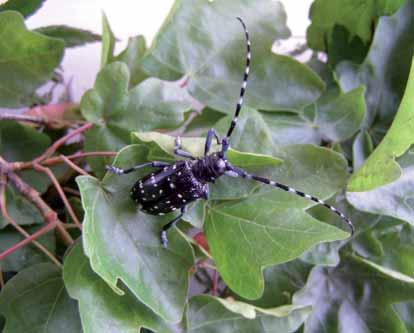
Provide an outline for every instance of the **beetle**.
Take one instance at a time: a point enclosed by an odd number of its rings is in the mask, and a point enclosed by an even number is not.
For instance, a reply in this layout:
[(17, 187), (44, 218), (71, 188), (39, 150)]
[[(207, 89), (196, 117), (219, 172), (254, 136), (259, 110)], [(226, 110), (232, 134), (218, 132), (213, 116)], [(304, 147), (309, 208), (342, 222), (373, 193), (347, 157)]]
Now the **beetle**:
[[(138, 180), (131, 189), (131, 198), (138, 204), (145, 213), (156, 215), (163, 215), (177, 210), (181, 213), (168, 223), (162, 227), (160, 237), (162, 245), (166, 247), (168, 243), (167, 231), (177, 223), (183, 216), (189, 203), (199, 199), (207, 199), (209, 191), (208, 184), (225, 175), (233, 177), (238, 177), (263, 183), (297, 195), (325, 206), (340, 217), (349, 226), (352, 237), (355, 229), (352, 222), (342, 212), (318, 198), (288, 186), (266, 178), (252, 174), (230, 164), (226, 157), (226, 153), (229, 147), (230, 138), (236, 126), (243, 103), (249, 75), (251, 58), (251, 44), (248, 31), (243, 19), (237, 17), (244, 30), (247, 51), (245, 68), (239, 98), (236, 107), (235, 113), (225, 137), (221, 140), (215, 129), (209, 129), (205, 143), (204, 156), (196, 158), (181, 148), (181, 138), (176, 136), (174, 154), (187, 159), (170, 164), (159, 160), (138, 165), (128, 169), (123, 169), (113, 166), (107, 166), (108, 171), (118, 175), (126, 174), (150, 165), (157, 170)], [(214, 138), (222, 149), (217, 152), (209, 153)]]

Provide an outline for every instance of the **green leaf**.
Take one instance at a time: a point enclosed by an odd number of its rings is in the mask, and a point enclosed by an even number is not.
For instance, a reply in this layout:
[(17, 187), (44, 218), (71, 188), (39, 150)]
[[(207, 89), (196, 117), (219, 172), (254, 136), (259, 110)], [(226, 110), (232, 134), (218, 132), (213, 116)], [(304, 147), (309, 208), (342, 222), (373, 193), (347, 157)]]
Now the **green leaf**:
[[(77, 182), (81, 192), (85, 215), (83, 227), (83, 242), (86, 255), (90, 258), (92, 269), (99, 275), (119, 294), (124, 293), (117, 285), (118, 280), (122, 281), (138, 299), (166, 320), (176, 322), (180, 320), (183, 312), (187, 293), (188, 279), (188, 271), (193, 264), (193, 255), (190, 247), (186, 241), (175, 231), (169, 233), (169, 245), (168, 249), (163, 248), (160, 242), (160, 227), (173, 218), (172, 213), (164, 217), (153, 216), (140, 212), (129, 196), (131, 186), (139, 176), (139, 172), (123, 177), (109, 175), (105, 178), (102, 184), (92, 177), (78, 177)], [(146, 161), (145, 157), (148, 151), (144, 146), (136, 145), (125, 148), (118, 156), (115, 164), (124, 166)]]
[[(357, 36), (361, 38), (363, 42), (368, 42), (372, 34), (372, 22), (381, 16), (387, 15), (391, 15), (399, 9), (404, 4), (405, 0), (382, 0), (384, 1), (368, 0), (357, 1), (349, 0), (315, 0), (310, 10), (310, 18), (312, 22), (307, 31), (307, 40), (310, 47), (316, 50), (324, 51), (331, 41), (335, 26), (344, 26), (350, 33), (350, 37)], [(328, 46), (328, 51), (331, 49)]]
[(81, 244), (77, 243), (70, 251), (65, 258), (63, 275), (66, 288), (70, 296), (79, 301), (79, 308), (82, 324), (83, 332), (88, 333), (100, 332), (104, 333), (109, 332), (139, 332), (141, 327), (145, 327), (158, 332), (173, 332), (167, 328), (167, 325), (148, 308), (137, 300), (130, 292), (125, 291), (125, 295), (121, 296), (114, 293), (112, 289), (101, 279), (94, 272), (90, 267), (88, 258), (83, 253)]
[(111, 62), (113, 58), (114, 49), (115, 45), (116, 39), (111, 29), (109, 22), (105, 13), (102, 13), (102, 38), (101, 61), (101, 69)]
[(414, 33), (414, 7), (412, 1), (407, 1), (405, 5), (396, 13), (390, 17), (381, 17), (376, 28), (374, 38), (367, 56), (361, 65), (357, 65), (348, 61), (341, 62), (336, 68), (336, 72), (342, 89), (347, 92), (363, 84), (366, 88), (366, 95), (367, 110), (363, 125), (363, 128), (385, 127), (386, 130), (391, 123), (397, 111), (397, 107), (403, 95), (406, 86), (414, 49), (413, 37)]
[(265, 268), (263, 272), (265, 287), (262, 297), (259, 300), (249, 301), (249, 303), (259, 307), (265, 308), (278, 307), (292, 302), (292, 298), (295, 292), (302, 288), (306, 283), (307, 277), (312, 267), (306, 263), (299, 259), (297, 259), (286, 263)]
[(66, 333), (70, 333), (81, 332), (81, 326), (78, 312), (76, 302), (69, 297), (64, 287), (60, 269), (51, 264), (44, 263), (32, 266), (22, 271), (9, 281), (1, 292), (0, 297), (0, 311), (6, 319), (6, 325), (3, 331), (5, 333), (25, 333), (29, 332), (38, 333), (53, 333), (57, 332)]
[(0, 41), (0, 77), (7, 78), (0, 81), (0, 106), (11, 108), (25, 106), (31, 104), (31, 98), (37, 88), (48, 81), (52, 77), (53, 71), (59, 64), (62, 58), (64, 49), (64, 44), (62, 41), (44, 36), (26, 29), (23, 18), (19, 13), (12, 11), (0, 12), (0, 33), (3, 37)]
[(26, 18), (32, 15), (38, 10), (40, 9), (45, 1), (46, 0), (33, 0), (29, 1), (23, 0), (9, 0), (4, 3), (0, 5), (0, 12), (10, 10), (17, 11), (21, 14)]
[[(12, 253), (12, 254), (1, 261), (0, 266), (1, 271), (6, 272), (10, 271), (14, 272), (18, 272), (25, 268), (38, 263), (51, 261), (42, 252), (33, 245), (29, 244)], [(24, 238), (21, 234), (14, 230), (8, 228), (0, 232), (0, 253), (12, 246), (23, 240)], [(36, 240), (51, 252), (55, 253), (55, 236), (53, 232), (49, 232)], [(31, 227), (24, 229), (31, 235), (42, 227), (37, 226), (35, 227)]]
[[(292, 194), (267, 186), (261, 186), (260, 190), (249, 194), (247, 199), (221, 203), (212, 202), (208, 207), (205, 227), (205, 231), (212, 255), (223, 278), (230, 288), (243, 297), (250, 299), (257, 298), (263, 293), (263, 279), (261, 273), (263, 267), (289, 261), (299, 256), (306, 250), (320, 242), (337, 240), (346, 238), (348, 234), (331, 226), (322, 223), (308, 215), (304, 210), (315, 204)], [(300, 190), (322, 198), (330, 196), (342, 187), (346, 179), (346, 163), (340, 155), (327, 150), (308, 145), (295, 145), (287, 148), (284, 153), (284, 164), (263, 176), (300, 189)], [(236, 250), (239, 256), (233, 256)]]
[(412, 133), (412, 129), (414, 125), (414, 121), (411, 115), (411, 112), (414, 106), (413, 102), (414, 96), (414, 63), (413, 63), (404, 96), (391, 127), (380, 144), (370, 156), (360, 169), (351, 177), (348, 187), (348, 192), (362, 192), (372, 190), (382, 185), (388, 184), (400, 178), (402, 172), (400, 166), (394, 159), (400, 156), (414, 143), (414, 139)]
[(358, 170), (362, 166), (364, 162), (372, 152), (374, 149), (374, 147), (371, 136), (367, 130), (363, 130), (355, 137), (352, 148), (352, 152), (353, 156), (352, 155), (353, 166), (354, 170)]
[(130, 87), (135, 86), (144, 80), (149, 76), (143, 71), (141, 62), (145, 53), (147, 49), (145, 40), (144, 36), (140, 35), (138, 36), (129, 38), (127, 48), (114, 58), (114, 61), (118, 61), (123, 62), (128, 66), (131, 78), (130, 79)]
[(311, 310), (310, 307), (306, 307), (287, 305), (276, 308), (266, 309), (260, 308), (244, 303), (228, 299), (223, 299), (206, 296), (197, 296), (190, 299), (187, 317), (187, 332), (192, 333), (223, 332), (223, 333), (238, 332), (260, 333), (265, 332), (295, 332), (300, 326), (309, 314)]
[(143, 60), (143, 67), (148, 74), (168, 80), (176, 80), (183, 76), (188, 77), (187, 88), (191, 95), (204, 104), (226, 113), (233, 113), (238, 97), (245, 60), (245, 40), (242, 28), (235, 18), (237, 16), (243, 17), (251, 34), (253, 54), (248, 92), (246, 96), (246, 105), (259, 109), (272, 110), (278, 109), (297, 110), (317, 99), (324, 88), (323, 81), (306, 66), (289, 57), (272, 54), (271, 47), (275, 39), (285, 38), (290, 35), (286, 25), (286, 15), (280, 3), (269, 0), (262, 0), (254, 2), (186, 0), (178, 0), (175, 4)]
[(402, 168), (402, 176), (393, 182), (364, 192), (347, 192), (347, 199), (353, 206), (360, 210), (377, 214), (381, 214), (401, 219), (413, 225), (414, 225), (414, 177), (414, 152), (409, 151), (396, 161), (400, 164), (396, 164)]
[(35, 31), (44, 35), (55, 38), (64, 40), (66, 47), (75, 47), (85, 45), (85, 44), (94, 42), (101, 41), (101, 36), (90, 31), (82, 29), (72, 27), (64, 25), (52, 25), (35, 29)]
[(401, 273), (387, 269), (372, 262), (356, 257), (345, 260), (336, 268), (325, 268), (316, 266), (311, 272), (306, 285), (304, 289), (295, 294), (293, 304), (312, 305), (312, 313), (305, 322), (304, 333), (330, 333), (350, 331), (355, 332), (388, 332), (403, 333), (407, 332), (402, 321), (398, 317), (393, 309), (392, 304), (414, 298), (414, 279)]
[(323, 139), (335, 142), (341, 142), (353, 136), (359, 128), (364, 117), (365, 111), (365, 102), (364, 98), (365, 88), (361, 86), (347, 93), (339, 95), (337, 98), (329, 99), (316, 104), (315, 109), (315, 118), (314, 122), (319, 134)]
[[(184, 113), (192, 109), (188, 94), (176, 84), (153, 78), (149, 78), (129, 91), (129, 74), (127, 66), (120, 62), (114, 62), (102, 69), (97, 77), (94, 88), (86, 92), (82, 98), (81, 103), (82, 114), (87, 120), (92, 122), (97, 126), (87, 134), (85, 145), (87, 151), (106, 150), (117, 150), (129, 143), (129, 132), (134, 131), (147, 131), (159, 128), (173, 128), (184, 121)], [(102, 160), (90, 159), (95, 171), (102, 175), (103, 170)]]

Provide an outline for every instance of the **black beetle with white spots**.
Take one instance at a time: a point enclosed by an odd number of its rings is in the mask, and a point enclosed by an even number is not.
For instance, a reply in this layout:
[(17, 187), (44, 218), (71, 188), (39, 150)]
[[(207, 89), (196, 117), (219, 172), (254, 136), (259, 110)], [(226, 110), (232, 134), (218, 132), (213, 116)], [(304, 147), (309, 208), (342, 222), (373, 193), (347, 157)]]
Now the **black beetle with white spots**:
[[(176, 137), (174, 153), (178, 156), (186, 158), (173, 164), (157, 161), (141, 164), (128, 169), (121, 169), (114, 166), (107, 166), (107, 170), (118, 175), (126, 174), (145, 167), (150, 166), (158, 170), (138, 180), (131, 189), (131, 197), (142, 209), (146, 213), (154, 215), (163, 215), (177, 210), (181, 213), (163, 227), (160, 236), (162, 245), (166, 247), (168, 243), (167, 231), (181, 219), (186, 210), (187, 205), (195, 200), (208, 198), (208, 183), (213, 183), (218, 178), (224, 175), (235, 177), (240, 177), (270, 185), (313, 201), (326, 207), (343, 219), (349, 227), (352, 235), (355, 231), (352, 223), (344, 214), (334, 207), (315, 197), (302, 192), (291, 187), (247, 172), (230, 164), (226, 158), (226, 153), (228, 149), (231, 135), (236, 126), (240, 111), (242, 107), (250, 69), (251, 55), (251, 44), (246, 26), (242, 19), (238, 18), (244, 29), (245, 33), (247, 50), (246, 63), (239, 100), (236, 106), (235, 114), (225, 137), (221, 140), (214, 129), (208, 130), (205, 146), (204, 157), (196, 158), (189, 153), (181, 149), (181, 139)], [(221, 150), (214, 153), (209, 153), (213, 138), (221, 145)]]

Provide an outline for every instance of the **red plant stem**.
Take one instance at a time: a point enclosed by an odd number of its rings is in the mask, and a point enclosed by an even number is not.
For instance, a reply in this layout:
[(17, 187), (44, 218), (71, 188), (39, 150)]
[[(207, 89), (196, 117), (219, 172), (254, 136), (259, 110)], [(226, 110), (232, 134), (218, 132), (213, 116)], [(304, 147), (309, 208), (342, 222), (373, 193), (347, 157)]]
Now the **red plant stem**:
[(24, 246), (32, 242), (43, 235), (56, 227), (56, 222), (54, 223), (49, 223), (33, 234), (16, 244), (12, 246), (0, 254), (0, 260), (2, 260)]
[(76, 190), (69, 187), (62, 187), (63, 191), (70, 194), (80, 197), (80, 192)]
[[(3, 216), (8, 222), (11, 225), (21, 234), (27, 238), (31, 237), (29, 233), (19, 225), (17, 223), (10, 215), (7, 209), (6, 200), (5, 190), (6, 186), (6, 177), (2, 173), (0, 181), (0, 209)], [(57, 266), (62, 267), (61, 263), (55, 257), (52, 253), (41, 244), (34, 240), (33, 245), (35, 246), (55, 263)]]
[(75, 136), (76, 136), (86, 131), (92, 127), (94, 125), (91, 123), (87, 123), (82, 126), (72, 131), (66, 135), (56, 141), (42, 154), (35, 159), (33, 161), (33, 166), (35, 163), (39, 163), (54, 154), (58, 148), (64, 144), (69, 140)]
[(213, 296), (217, 296), (218, 294), (218, 274), (217, 270), (214, 270), (212, 280), (212, 287), (211, 292)]
[(58, 181), (53, 173), (49, 168), (42, 166), (39, 164), (35, 163), (34, 166), (35, 169), (44, 173), (49, 177), (57, 191), (63, 202), (69, 214), (75, 225), (77, 225), (79, 229), (83, 228), (73, 209), (67, 198)]
[(60, 155), (60, 158), (69, 166), (80, 174), (88, 176), (90, 176), (86, 171), (77, 165), (65, 156), (64, 155)]
[(0, 155), (0, 174), (6, 175), (13, 185), (26, 199), (34, 204), (40, 212), (44, 219), (47, 224), (56, 224), (56, 227), (62, 239), (66, 245), (70, 245), (74, 242), (71, 236), (65, 229), (62, 222), (59, 220), (55, 211), (51, 209), (36, 190), (21, 179), (17, 174), (13, 172), (8, 163)]
[[(113, 157), (117, 155), (117, 152), (112, 152), (91, 152), (77, 153), (72, 155), (64, 156), (70, 160), (75, 160), (84, 158), (89, 157)], [(33, 161), (27, 162), (16, 162), (10, 163), (12, 169), (15, 171), (33, 168)], [(52, 157), (44, 160), (39, 164), (46, 166), (52, 166), (64, 162), (61, 156)]]

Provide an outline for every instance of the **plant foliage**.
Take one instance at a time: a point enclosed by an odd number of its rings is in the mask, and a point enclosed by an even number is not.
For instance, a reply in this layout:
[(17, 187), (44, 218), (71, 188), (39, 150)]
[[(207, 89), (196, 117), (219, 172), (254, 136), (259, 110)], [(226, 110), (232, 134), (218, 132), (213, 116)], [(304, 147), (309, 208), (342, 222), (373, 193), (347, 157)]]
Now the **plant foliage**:
[[(116, 37), (105, 14), (101, 34), (63, 25), (44, 26), (30, 31), (24, 20), (41, 8), (43, 1), (8, 0), (0, 6), (0, 106), (0, 136), (0, 330), (6, 333), (41, 332), (158, 332), (162, 333), (299, 332), (412, 332), (414, 328), (414, 186), (413, 132), (414, 84), (414, 1), (316, 0), (312, 4), (305, 48), (311, 56), (305, 61), (275, 52), (271, 45), (290, 36), (285, 9), (274, 0), (176, 0), (166, 20), (149, 46), (142, 35), (131, 37), (125, 49), (115, 55)], [(150, 167), (121, 176), (105, 173), (107, 163), (124, 168), (150, 161), (174, 162), (174, 136), (181, 135), (183, 148), (198, 157), (203, 154), (206, 131), (213, 126), (223, 136), (232, 118), (242, 78), (245, 52), (244, 34), (235, 16), (244, 17), (252, 39), (251, 75), (245, 100), (227, 157), (232, 164), (328, 201), (352, 219), (357, 231), (352, 237), (342, 228), (339, 218), (327, 209), (298, 196), (244, 179), (223, 177), (210, 186), (209, 200), (193, 203), (181, 222), (170, 232), (168, 249), (160, 245), (160, 227), (174, 218), (174, 212), (161, 217), (142, 213), (128, 195), (135, 181), (150, 172)], [(67, 86), (59, 66), (67, 49), (94, 42), (102, 43), (100, 69), (95, 82), (77, 102), (54, 90), (55, 85)], [(327, 55), (325, 62), (317, 55), (321, 50)], [(23, 114), (9, 111), (24, 107)]]

